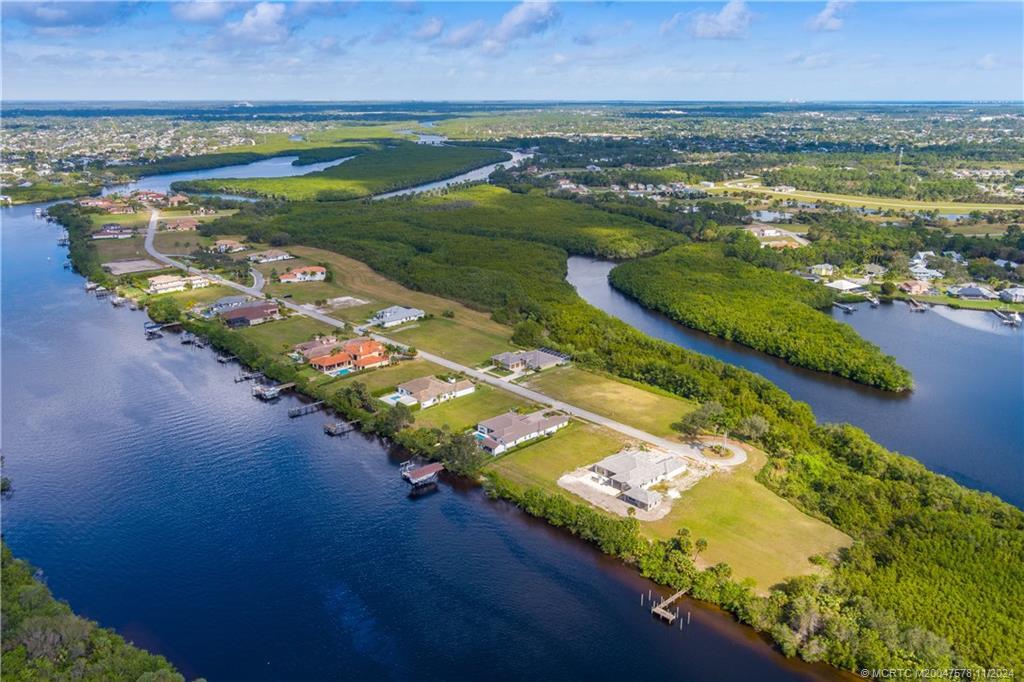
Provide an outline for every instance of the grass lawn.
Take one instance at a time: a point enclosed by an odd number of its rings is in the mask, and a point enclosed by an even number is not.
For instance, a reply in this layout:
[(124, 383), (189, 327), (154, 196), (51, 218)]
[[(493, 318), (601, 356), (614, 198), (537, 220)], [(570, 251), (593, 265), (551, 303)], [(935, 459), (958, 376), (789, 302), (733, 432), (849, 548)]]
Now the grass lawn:
[(93, 240), (97, 253), (101, 262), (140, 258), (149, 258), (144, 247), (144, 236), (139, 235), (126, 239)]
[(170, 254), (188, 254), (200, 247), (208, 247), (214, 240), (200, 236), (198, 232), (192, 231), (181, 232), (175, 231), (168, 232), (157, 232), (154, 237), (154, 245), (159, 252)]
[(104, 213), (96, 214), (90, 214), (90, 218), (94, 227), (98, 230), (102, 225), (111, 223), (134, 228), (141, 229), (148, 227), (150, 215), (149, 211), (143, 211), (132, 214), (108, 214)]
[(389, 330), (382, 332), (399, 342), (432, 351), (445, 358), (471, 366), (475, 366), (496, 354), (513, 348), (506, 333), (501, 334), (465, 327), (453, 319), (436, 317), (421, 320), (400, 331)]
[(847, 535), (827, 524), (807, 515), (756, 481), (754, 477), (767, 460), (763, 452), (753, 451), (747, 463), (732, 471), (716, 473), (700, 482), (674, 503), (671, 512), (662, 520), (642, 523), (643, 532), (653, 537), (669, 538), (681, 527), (689, 528), (693, 537), (708, 539), (708, 549), (701, 554), (702, 563), (709, 564), (728, 562), (737, 578), (753, 578), (760, 590), (765, 590), (786, 577), (813, 573), (817, 568), (806, 560), (814, 554), (827, 554), (852, 542)]
[(1024, 204), (1008, 204), (962, 203), (946, 201), (938, 201), (932, 202), (857, 195), (835, 194), (803, 190), (787, 193), (779, 192), (763, 187), (733, 187), (721, 186), (709, 190), (713, 192), (749, 192), (791, 200), (799, 200), (811, 202), (826, 202), (863, 208), (886, 210), (929, 211), (933, 210), (942, 213), (967, 214), (973, 211), (1018, 210), (1024, 208)]
[(557, 486), (557, 479), (563, 474), (597, 461), (620, 450), (626, 442), (625, 437), (597, 426), (573, 420), (569, 425), (547, 438), (527, 444), (507, 454), (498, 457), (493, 463), (488, 465), (504, 477), (520, 485), (540, 487), (548, 491), (568, 496), (578, 504), (581, 500)]
[(372, 393), (391, 388), (399, 384), (412, 379), (435, 374), (442, 374), (447, 371), (442, 367), (421, 359), (417, 359), (390, 366), (347, 375), (341, 378), (337, 383), (338, 389), (350, 383), (359, 382), (365, 384), (368, 390)]
[(528, 387), (623, 423), (662, 437), (675, 435), (670, 425), (678, 420), (682, 415), (696, 408), (696, 403), (649, 387), (643, 387), (573, 367), (560, 367), (546, 371), (519, 382)]
[(436, 427), (449, 426), (453, 432), (462, 432), (474, 427), (479, 421), (531, 404), (507, 391), (478, 383), (476, 390), (473, 394), (455, 399), (415, 412), (415, 427)]
[(300, 315), (292, 315), (286, 319), (262, 324), (252, 327), (247, 327), (237, 330), (240, 334), (257, 345), (265, 352), (272, 355), (277, 355), (290, 351), (295, 344), (309, 340), (316, 334), (339, 334), (338, 330), (323, 323)]

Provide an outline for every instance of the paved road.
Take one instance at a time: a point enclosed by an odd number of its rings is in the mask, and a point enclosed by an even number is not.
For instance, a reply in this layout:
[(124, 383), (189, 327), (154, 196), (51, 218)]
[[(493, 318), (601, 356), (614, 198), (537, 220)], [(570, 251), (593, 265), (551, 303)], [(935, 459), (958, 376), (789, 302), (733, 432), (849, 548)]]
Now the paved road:
[(254, 281), (252, 288), (253, 288), (259, 291), (262, 291), (265, 285), (265, 278), (261, 271), (256, 268), (251, 268), (250, 271), (253, 277)]
[[(662, 438), (546, 395), (539, 392), (460, 364), (418, 348), (419, 357), (456, 372), (460, 372), (480, 382), (505, 390), (534, 402), (552, 407), (589, 422), (602, 426), (631, 438), (713, 467), (734, 466), (746, 461), (746, 453), (737, 446), (730, 447), (734, 456), (727, 459), (713, 459), (706, 456), (696, 447)], [(188, 266), (161, 253), (153, 246), (159, 212), (153, 208), (144, 244), (147, 252), (157, 261), (187, 270)], [(345, 329), (346, 323), (296, 304), (286, 299), (274, 299), (281, 305), (298, 314), (306, 316), (338, 329)], [(245, 286), (212, 274), (203, 274), (218, 283), (256, 297), (264, 298), (264, 294), (257, 288)], [(387, 344), (402, 348), (408, 347), (376, 333), (369, 333), (370, 337)], [(355, 329), (359, 333), (365, 333), (365, 329), (360, 327)]]

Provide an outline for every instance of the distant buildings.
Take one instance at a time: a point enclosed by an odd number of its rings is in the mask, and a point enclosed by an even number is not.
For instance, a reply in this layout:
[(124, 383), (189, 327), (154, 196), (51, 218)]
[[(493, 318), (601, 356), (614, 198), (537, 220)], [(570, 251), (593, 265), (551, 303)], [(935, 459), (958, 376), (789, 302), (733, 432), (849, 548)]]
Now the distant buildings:
[(199, 222), (197, 219), (189, 217), (183, 217), (168, 219), (162, 222), (163, 229), (170, 231), (192, 231), (197, 230), (199, 226)]
[(244, 251), (247, 247), (243, 244), (235, 240), (227, 239), (216, 240), (214, 244), (214, 250), (219, 253), (232, 253)]
[(418, 309), (399, 306), (392, 306), (376, 313), (371, 319), (371, 323), (379, 326), (383, 328), (388, 328), (400, 325), (409, 322), (421, 319), (425, 316), (424, 311)]
[(397, 388), (397, 392), (400, 397), (410, 398), (414, 404), (418, 403), (421, 408), (427, 408), (436, 404), (473, 393), (475, 389), (473, 382), (468, 380), (456, 380), (444, 381), (433, 376), (419, 378), (400, 384)]
[(91, 239), (95, 240), (112, 239), (125, 239), (133, 237), (135, 233), (134, 229), (126, 226), (115, 223), (110, 223), (102, 226), (100, 230), (91, 234)]
[(326, 279), (327, 269), (321, 266), (302, 266), (294, 269), (279, 276), (280, 283), (292, 283), (318, 281), (323, 281)]
[(181, 291), (191, 288), (195, 289), (208, 286), (211, 282), (206, 278), (200, 275), (188, 276), (166, 275), (159, 275), (147, 279), (148, 285), (146, 291), (150, 294), (156, 294), (169, 293)]
[(823, 263), (810, 266), (810, 272), (815, 275), (821, 277), (830, 277), (834, 275), (836, 270), (834, 265), (826, 263)]
[(524, 442), (553, 433), (568, 424), (570, 417), (559, 412), (546, 409), (524, 415), (511, 412), (480, 422), (477, 426), (476, 437), (481, 448), (490, 454), (497, 455)]

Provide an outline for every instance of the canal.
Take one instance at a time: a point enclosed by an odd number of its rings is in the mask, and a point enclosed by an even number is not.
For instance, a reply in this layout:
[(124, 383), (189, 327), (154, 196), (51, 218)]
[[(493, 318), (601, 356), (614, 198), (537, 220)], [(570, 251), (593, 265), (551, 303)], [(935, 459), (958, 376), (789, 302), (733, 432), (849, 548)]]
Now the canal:
[[(147, 342), (141, 333), (145, 314), (113, 307), (82, 292), (82, 278), (61, 268), (65, 250), (56, 246), (57, 226), (33, 217), (34, 204), (2, 210), (3, 450), (15, 493), (4, 503), (3, 535), (15, 553), (38, 566), (51, 589), (78, 612), (169, 658), (187, 675), (220, 680), (295, 680), (408, 678), (475, 679), (484, 670), (495, 679), (663, 676), (681, 680), (730, 679), (784, 680), (837, 678), (837, 670), (786, 660), (750, 630), (719, 611), (690, 601), (681, 602), (693, 619), (682, 630), (660, 625), (638, 601), (653, 585), (592, 548), (459, 481), (447, 480), (432, 494), (411, 499), (396, 469), (402, 455), (359, 433), (332, 439), (322, 434), (320, 417), (287, 419), (291, 397), (270, 405), (252, 399), (246, 385), (232, 382), (238, 367), (216, 363), (212, 352), (181, 345), (173, 335)], [(169, 181), (159, 178), (136, 185), (160, 190)]]
[(606, 277), (615, 263), (576, 256), (568, 262), (568, 279), (586, 301), (645, 333), (756, 372), (811, 406), (820, 422), (848, 422), (862, 428), (879, 443), (917, 459), (930, 468), (971, 487), (989, 491), (1018, 506), (1024, 506), (1024, 330), (1006, 327), (991, 313), (953, 310), (939, 305), (922, 314), (910, 314), (903, 303), (886, 304), (876, 309), (860, 304), (854, 314), (833, 313), (912, 372), (916, 389), (909, 394), (895, 395), (808, 370), (804, 370), (741, 345), (686, 328), (611, 288)]

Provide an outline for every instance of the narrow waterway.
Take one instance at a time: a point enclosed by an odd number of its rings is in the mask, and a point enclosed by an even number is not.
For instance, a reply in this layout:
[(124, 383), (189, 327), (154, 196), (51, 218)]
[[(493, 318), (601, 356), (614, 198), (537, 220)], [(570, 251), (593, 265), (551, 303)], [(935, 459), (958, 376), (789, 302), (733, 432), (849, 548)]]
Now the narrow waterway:
[(478, 182), (486, 180), (494, 171), (501, 167), (516, 165), (522, 160), (530, 158), (533, 154), (514, 151), (509, 151), (511, 159), (482, 167), (447, 179), (420, 185), (410, 188), (374, 195), (373, 199), (377, 200), (412, 194), (416, 194), (438, 189), (442, 189), (454, 185), (469, 182)]
[(800, 368), (737, 344), (678, 325), (659, 313), (653, 312), (612, 288), (606, 278), (615, 263), (574, 256), (568, 262), (568, 279), (586, 301), (648, 334), (763, 375), (797, 399), (809, 403), (820, 421), (849, 422), (862, 428), (883, 445), (918, 459), (931, 469), (950, 476), (968, 486), (989, 491), (1018, 506), (1024, 506), (1024, 330), (1005, 327), (992, 313), (954, 310), (937, 306), (922, 314), (911, 314), (903, 303), (886, 304), (876, 309), (860, 304), (853, 315), (833, 314), (908, 368), (914, 376), (915, 390), (907, 395), (894, 395)]
[[(232, 382), (238, 367), (216, 363), (212, 352), (181, 345), (173, 335), (151, 342), (142, 337), (143, 313), (115, 308), (82, 292), (82, 278), (60, 267), (66, 250), (55, 245), (59, 227), (33, 217), (34, 204), (1, 209), (3, 338), (3, 450), (15, 493), (4, 504), (3, 535), (15, 553), (39, 566), (52, 591), (79, 612), (170, 658), (186, 675), (218, 680), (424, 679), (474, 679), (484, 670), (497, 679), (663, 676), (683, 680), (777, 680), (837, 678), (837, 670), (786, 660), (750, 630), (719, 611), (690, 601), (680, 602), (692, 621), (680, 630), (656, 623), (638, 601), (653, 585), (591, 548), (503, 503), (488, 500), (477, 488), (449, 479), (428, 495), (411, 499), (396, 469), (402, 455), (359, 433), (331, 440), (321, 432), (321, 417), (287, 419), (291, 397), (270, 405), (251, 399), (246, 385)], [(167, 177), (142, 180), (138, 186), (157, 190), (168, 185)]]

